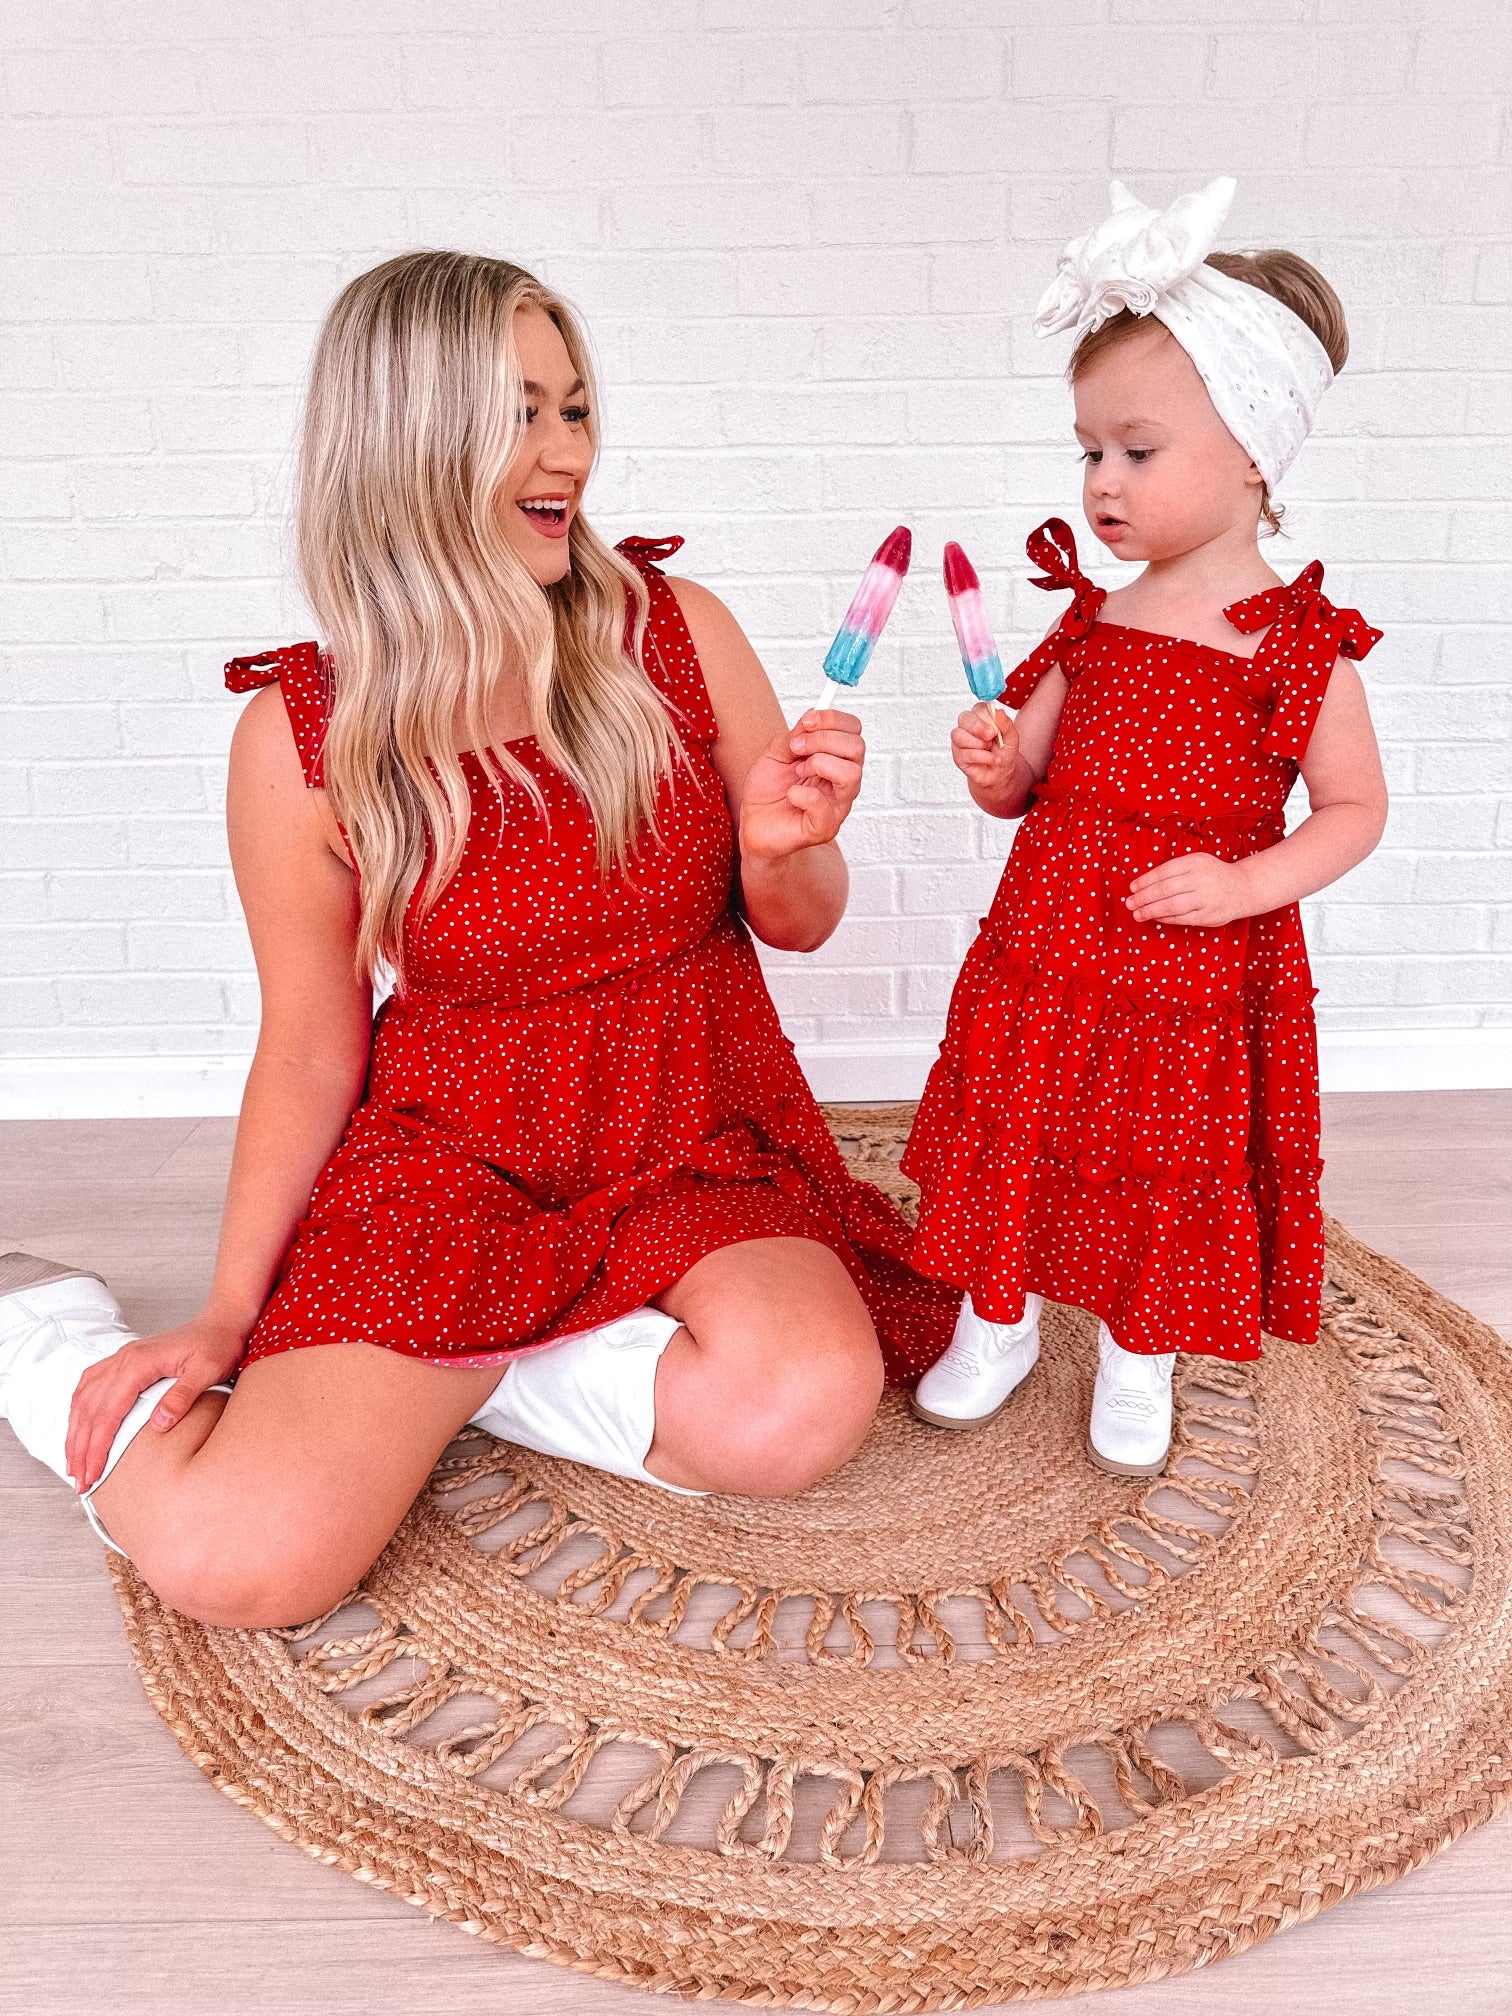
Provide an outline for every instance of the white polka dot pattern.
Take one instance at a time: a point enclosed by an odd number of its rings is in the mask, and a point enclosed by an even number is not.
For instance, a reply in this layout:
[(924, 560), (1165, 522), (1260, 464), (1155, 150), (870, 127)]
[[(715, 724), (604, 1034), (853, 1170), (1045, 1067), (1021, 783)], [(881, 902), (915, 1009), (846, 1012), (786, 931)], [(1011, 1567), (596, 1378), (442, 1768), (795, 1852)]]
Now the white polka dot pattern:
[[(509, 745), (539, 784), (547, 815), (508, 777), (496, 789), (482, 758), (466, 756), (472, 818), (461, 867), (434, 909), (406, 926), (406, 989), (378, 1015), (368, 1092), (320, 1179), (247, 1355), (356, 1339), (450, 1363), (488, 1363), (626, 1313), (667, 1288), (709, 1251), (760, 1236), (794, 1236), (826, 1243), (846, 1264), (872, 1312), (893, 1380), (916, 1377), (946, 1346), (960, 1294), (909, 1271), (907, 1222), (877, 1190), (850, 1177), (784, 1036), (733, 897), (733, 844), (727, 801), (708, 750), (718, 731), (690, 635), (656, 560), (677, 549), (676, 541), (624, 543), (651, 594), (645, 661), (681, 734), (689, 761), (664, 782), (657, 807), (661, 841), (643, 841), (626, 874), (599, 875), (587, 807), (530, 737)], [(308, 781), (317, 783), (328, 691), (316, 645), (233, 661), (226, 676), (235, 691), (280, 680)]]
[(965, 962), (903, 1166), (923, 1190), (914, 1263), (966, 1290), (987, 1319), (1017, 1321), (1028, 1289), (1098, 1314), (1126, 1350), (1258, 1357), (1261, 1329), (1301, 1342), (1317, 1338), (1323, 1259), (1314, 991), (1296, 906), (1211, 929), (1136, 922), (1123, 902), (1133, 878), (1192, 851), (1237, 861), (1282, 838), (1284, 806), (1337, 656), (1362, 657), (1381, 634), (1321, 596), (1322, 567), (1224, 612), (1239, 631), (1267, 630), (1253, 657), (1098, 621), (1104, 595), (1079, 572), (1069, 527), (1052, 520), (1029, 541), (1046, 586), (1076, 591), (1067, 622), (1013, 674), (1007, 696), (1018, 707), (1056, 661), (1071, 681), (1047, 776), (1019, 830), (992, 909)]

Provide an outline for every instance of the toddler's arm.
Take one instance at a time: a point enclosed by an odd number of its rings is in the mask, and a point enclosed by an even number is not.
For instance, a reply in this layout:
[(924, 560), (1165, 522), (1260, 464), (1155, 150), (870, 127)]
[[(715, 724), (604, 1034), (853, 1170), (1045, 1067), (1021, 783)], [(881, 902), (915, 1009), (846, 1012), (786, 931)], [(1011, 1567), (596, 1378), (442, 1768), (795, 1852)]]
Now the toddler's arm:
[(1068, 687), (1063, 672), (1055, 665), (1044, 677), (1015, 717), (994, 706), (990, 720), (984, 703), (960, 716), (951, 736), (952, 759), (966, 777), (972, 800), (994, 817), (1013, 819), (1025, 813), (1032, 786), (1045, 776)]
[(1361, 678), (1355, 667), (1342, 659), (1335, 663), (1300, 770), (1309, 795), (1310, 815), (1292, 834), (1263, 852), (1232, 864), (1199, 854), (1169, 862), (1132, 882), (1128, 901), (1136, 920), (1210, 927), (1281, 908), (1328, 886), (1373, 851), (1384, 829), (1388, 805), (1386, 786)]

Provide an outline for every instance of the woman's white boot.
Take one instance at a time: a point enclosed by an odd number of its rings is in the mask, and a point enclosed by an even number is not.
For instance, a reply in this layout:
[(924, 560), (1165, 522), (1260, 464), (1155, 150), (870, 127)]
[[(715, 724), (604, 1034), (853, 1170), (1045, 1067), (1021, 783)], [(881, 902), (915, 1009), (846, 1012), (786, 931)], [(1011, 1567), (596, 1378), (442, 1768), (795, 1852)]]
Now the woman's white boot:
[(679, 1325), (676, 1319), (648, 1306), (599, 1327), (573, 1335), (512, 1360), (490, 1398), (470, 1419), (500, 1439), (546, 1454), (562, 1457), (683, 1496), (708, 1495), (655, 1477), (644, 1465), (655, 1431), (655, 1380), (661, 1355)]
[(1014, 1324), (993, 1323), (977, 1315), (968, 1295), (963, 1302), (950, 1346), (921, 1380), (909, 1400), (916, 1415), (933, 1425), (956, 1429), (975, 1429), (994, 1419), (1038, 1360), (1040, 1349), (1039, 1324), (1043, 1303), (1041, 1295), (1028, 1293), (1023, 1316)]
[[(72, 1486), (67, 1468), (66, 1443), (73, 1397), (82, 1376), (91, 1367), (136, 1340), (111, 1293), (98, 1276), (22, 1253), (0, 1255), (0, 1411), (26, 1450)], [(115, 1552), (122, 1552), (104, 1528), (90, 1500), (175, 1381), (166, 1378), (153, 1383), (136, 1400), (119, 1427), (100, 1478), (79, 1500), (96, 1534)]]
[(1157, 1476), (1164, 1471), (1172, 1433), (1173, 1415), (1172, 1382), (1176, 1353), (1146, 1354), (1128, 1352), (1117, 1344), (1105, 1323), (1100, 1323), (1098, 1335), (1099, 1367), (1094, 1389), (1089, 1429), (1089, 1449), (1095, 1463), (1105, 1471), (1122, 1476)]

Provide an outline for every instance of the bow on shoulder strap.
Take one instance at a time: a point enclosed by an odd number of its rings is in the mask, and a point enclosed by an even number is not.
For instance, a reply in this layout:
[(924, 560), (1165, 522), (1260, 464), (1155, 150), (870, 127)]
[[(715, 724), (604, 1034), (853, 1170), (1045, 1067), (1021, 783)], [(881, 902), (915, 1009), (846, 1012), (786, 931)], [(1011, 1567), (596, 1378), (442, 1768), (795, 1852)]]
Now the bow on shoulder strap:
[[(696, 646), (676, 594), (657, 563), (673, 557), (687, 542), (678, 534), (655, 538), (631, 535), (618, 542), (615, 550), (642, 574), (650, 604), (639, 662), (663, 697), (672, 706), (680, 734), (708, 747), (721, 732), (701, 669)], [(636, 654), (634, 605), (627, 607), (623, 648), (633, 660)]]
[(1053, 517), (1030, 534), (1026, 544), (1027, 557), (1044, 572), (1031, 578), (1032, 585), (1048, 591), (1071, 590), (1074, 598), (1059, 624), (1013, 672), (1002, 696), (1008, 706), (1021, 707), (1053, 665), (1059, 662), (1065, 646), (1085, 638), (1094, 627), (1108, 592), (1095, 584), (1080, 569), (1074, 535), (1066, 521)]
[(1031, 533), (1025, 545), (1029, 559), (1045, 571), (1031, 578), (1032, 584), (1044, 590), (1071, 589), (1075, 598), (1062, 619), (1059, 634), (1075, 641), (1089, 633), (1106, 599), (1107, 590), (1095, 585), (1080, 568), (1074, 536), (1066, 521), (1054, 517)]
[(682, 536), (672, 535), (659, 538), (631, 535), (617, 542), (616, 551), (642, 571), (672, 557), (687, 543)]
[(316, 789), (323, 784), (323, 747), (331, 703), (330, 665), (317, 643), (311, 640), (234, 658), (225, 663), (225, 687), (235, 695), (252, 692), (279, 682), (307, 784)]
[(1342, 656), (1357, 661), (1365, 657), (1385, 633), (1368, 623), (1358, 610), (1336, 607), (1323, 593), (1324, 568), (1315, 560), (1292, 583), (1259, 593), (1229, 607), (1224, 614), (1235, 628), (1248, 633), (1275, 625), (1260, 649), (1275, 668), (1270, 724), (1260, 746), (1266, 752), (1299, 762), (1307, 747), (1335, 661)]
[(293, 645), (277, 647), (258, 653), (235, 657), (226, 662), (224, 669), (225, 685), (229, 691), (239, 694), (255, 691), (286, 677), (310, 679), (318, 675), (320, 651), (315, 641), (305, 641)]
[[(648, 635), (652, 652), (659, 655), (660, 648), (656, 634), (656, 612), (669, 604), (676, 610), (675, 599), (662, 574), (658, 562), (671, 558), (686, 543), (682, 536), (670, 535), (659, 538), (631, 535), (616, 542), (615, 551), (632, 565), (641, 576), (650, 598), (651, 620)], [(635, 606), (627, 600), (624, 635), (624, 650), (633, 658), (635, 654)], [(680, 624), (682, 619), (675, 616), (674, 621)]]

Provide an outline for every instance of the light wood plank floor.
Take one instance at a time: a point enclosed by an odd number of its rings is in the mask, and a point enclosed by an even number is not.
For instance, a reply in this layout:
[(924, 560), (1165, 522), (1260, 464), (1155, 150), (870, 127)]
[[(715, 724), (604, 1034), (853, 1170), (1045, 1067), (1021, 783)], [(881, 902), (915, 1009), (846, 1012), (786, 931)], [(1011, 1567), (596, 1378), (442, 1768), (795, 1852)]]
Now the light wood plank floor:
[[(33, 2016), (353, 2016), (425, 2005), (459, 2016), (605, 2016), (655, 2006), (645, 1997), (495, 1951), (299, 1853), (217, 1795), (184, 1758), (142, 1698), (97, 1545), (65, 1491), (0, 1429), (0, 1782), (5, 1823), (0, 1833), (0, 2010)], [(1113, 2016), (1205, 2011), (1227, 1998), (1253, 2016), (1420, 2016), (1424, 2010), (1476, 2016), (1512, 2010), (1512, 1814), (1460, 1842), (1416, 1875), (1301, 1926), (1220, 1969), (1095, 2000)], [(232, 1125), (229, 1121), (0, 1123), (0, 1242), (85, 1262), (106, 1274), (142, 1331), (190, 1314), (208, 1279)], [(1419, 1095), (1337, 1095), (1325, 1101), (1326, 1201), (1349, 1227), (1512, 1336), (1512, 1092)]]

